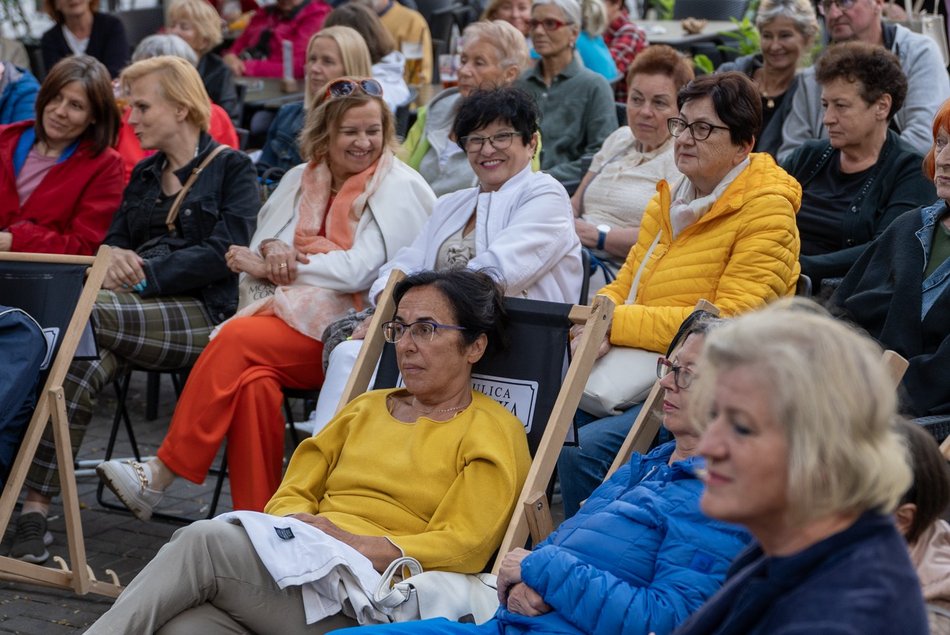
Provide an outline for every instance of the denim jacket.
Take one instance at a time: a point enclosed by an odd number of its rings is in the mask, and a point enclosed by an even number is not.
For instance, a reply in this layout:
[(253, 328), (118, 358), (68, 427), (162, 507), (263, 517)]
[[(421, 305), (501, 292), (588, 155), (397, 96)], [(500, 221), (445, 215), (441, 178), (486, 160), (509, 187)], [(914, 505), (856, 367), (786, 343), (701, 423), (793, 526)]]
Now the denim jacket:
[(258, 173), (263, 174), (268, 168), (278, 168), (287, 171), (299, 164), (304, 162), (299, 152), (297, 144), (297, 138), (305, 123), (306, 115), (302, 102), (295, 102), (281, 107), (270, 126), (267, 135), (257, 166)]
[[(238, 300), (237, 275), (229, 271), (225, 263), (225, 252), (231, 244), (247, 245), (255, 228), (260, 202), (253, 165), (245, 154), (227, 148), (203, 170), (180, 206), (171, 253), (146, 258), (144, 265), (147, 283), (140, 295), (147, 297), (183, 294), (201, 299), (215, 324), (225, 320), (235, 312)], [(150, 226), (150, 218), (161, 191), (161, 174), (165, 161), (165, 154), (160, 152), (141, 161), (134, 169), (119, 210), (115, 216), (104, 243), (110, 246), (135, 250), (156, 236)], [(218, 143), (202, 132), (199, 142), (199, 152), (193, 161), (175, 173), (183, 185), (191, 173)]]
[[(921, 321), (923, 320), (936, 301), (950, 286), (950, 258), (935, 269), (922, 283)], [(941, 200), (933, 205), (921, 209), (922, 227), (914, 233), (921, 244), (925, 266), (929, 264), (929, 259), (936, 225), (947, 211), (947, 203)]]

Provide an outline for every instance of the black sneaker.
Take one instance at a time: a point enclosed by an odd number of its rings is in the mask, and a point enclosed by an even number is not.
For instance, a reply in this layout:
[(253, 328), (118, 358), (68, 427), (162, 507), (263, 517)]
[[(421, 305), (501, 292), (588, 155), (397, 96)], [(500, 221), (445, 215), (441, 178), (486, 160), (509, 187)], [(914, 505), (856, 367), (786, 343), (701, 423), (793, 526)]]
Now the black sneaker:
[(53, 543), (53, 536), (47, 529), (47, 518), (37, 511), (19, 515), (10, 554), (11, 557), (32, 563), (44, 563), (49, 557), (49, 553), (46, 547)]

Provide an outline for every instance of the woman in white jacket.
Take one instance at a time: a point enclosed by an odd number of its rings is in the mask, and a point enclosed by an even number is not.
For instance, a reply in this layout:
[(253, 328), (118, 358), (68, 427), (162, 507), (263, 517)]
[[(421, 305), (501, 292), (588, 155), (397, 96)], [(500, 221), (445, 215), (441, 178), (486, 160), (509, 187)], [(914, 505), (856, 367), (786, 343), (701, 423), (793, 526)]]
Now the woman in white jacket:
[[(533, 99), (519, 88), (509, 87), (474, 92), (462, 102), (451, 131), (479, 179), (477, 186), (439, 197), (432, 215), (413, 242), (382, 267), (369, 295), (374, 303), (394, 268), (410, 273), (428, 269), (439, 270), (456, 267), (486, 270), (500, 280), (507, 296), (568, 303), (577, 302), (584, 274), (570, 200), (562, 185), (545, 173), (532, 172), (530, 162), (538, 142), (538, 109)], [(359, 327), (350, 340), (333, 349), (317, 408), (315, 433), (334, 415), (344, 385), (357, 355), (362, 333)]]
[(321, 334), (326, 326), (352, 308), (360, 308), (381, 266), (419, 233), (434, 203), (435, 196), (420, 176), (393, 156), (394, 128), (391, 113), (383, 102), (381, 86), (373, 79), (340, 78), (328, 84), (326, 99), (308, 118), (301, 149), (310, 162), (290, 170), (262, 211), (250, 247), (231, 246), (226, 259), (231, 270), (241, 273), (241, 305), (235, 317), (224, 324), (195, 364), (177, 406), (168, 433), (155, 458), (143, 464), (132, 461), (107, 461), (97, 468), (101, 478), (140, 519), (148, 519), (165, 488), (178, 476), (202, 483), (221, 442), (227, 437), (233, 508), (261, 511), (281, 481), (283, 450), (282, 387), (315, 388), (323, 383)]

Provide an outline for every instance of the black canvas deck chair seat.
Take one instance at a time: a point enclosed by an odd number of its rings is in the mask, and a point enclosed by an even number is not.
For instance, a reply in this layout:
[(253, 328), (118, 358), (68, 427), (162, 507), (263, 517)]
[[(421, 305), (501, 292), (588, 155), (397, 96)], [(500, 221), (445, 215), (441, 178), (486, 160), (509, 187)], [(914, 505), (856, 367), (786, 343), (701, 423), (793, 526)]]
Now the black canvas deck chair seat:
[[(545, 490), (552, 477), (559, 452), (572, 426), (573, 418), (599, 345), (606, 333), (614, 305), (608, 298), (598, 297), (590, 307), (510, 298), (505, 303), (509, 313), (509, 348), (504, 352), (486, 356), (473, 367), (473, 388), (493, 397), (519, 418), (525, 426), (533, 461), (495, 563), (495, 573), (502, 556), (513, 548), (526, 545), (529, 535), (537, 539), (545, 533), (544, 520), (550, 517)], [(384, 343), (381, 325), (392, 318), (395, 308), (392, 293), (396, 283), (404, 277), (403, 272), (394, 271), (380, 297), (365, 340), (340, 402), (340, 408), (366, 390), (379, 360), (379, 368), (375, 388), (399, 386), (393, 346)], [(567, 362), (570, 326), (585, 323), (584, 333), (573, 357)]]
[(116, 598), (121, 589), (113, 573), (111, 583), (96, 580), (86, 560), (63, 388), (63, 383), (70, 364), (82, 344), (82, 355), (95, 355), (94, 343), (87, 327), (92, 309), (109, 264), (109, 247), (102, 246), (95, 257), (8, 253), (0, 254), (0, 298), (4, 304), (24, 309), (36, 319), (47, 335), (50, 364), (34, 411), (0, 500), (0, 536), (6, 531), (29, 467), (48, 423), (52, 421), (61, 486), (70, 564), (61, 561), (60, 570), (0, 556), (0, 578), (71, 589), (79, 594), (94, 593)]

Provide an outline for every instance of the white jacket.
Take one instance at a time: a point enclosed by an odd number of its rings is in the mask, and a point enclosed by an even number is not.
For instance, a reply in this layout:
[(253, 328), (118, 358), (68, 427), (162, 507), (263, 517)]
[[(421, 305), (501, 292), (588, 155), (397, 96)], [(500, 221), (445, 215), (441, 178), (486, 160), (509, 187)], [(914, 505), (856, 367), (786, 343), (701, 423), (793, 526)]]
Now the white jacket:
[(405, 58), (401, 52), (394, 51), (384, 57), (377, 63), (372, 66), (372, 75), (381, 85), (383, 89), (383, 99), (394, 113), (399, 106), (408, 102), (410, 97), (410, 91), (404, 79)]
[[(421, 175), (394, 157), (390, 173), (382, 180), (377, 190), (367, 201), (367, 207), (359, 220), (351, 249), (309, 256), (309, 264), (298, 264), (298, 274), (293, 284), (318, 287), (343, 293), (358, 293), (366, 290), (379, 275), (380, 267), (415, 238), (428, 218), (435, 202), (435, 196)], [(263, 240), (277, 237), (291, 245), (301, 198), (300, 179), (306, 165), (302, 164), (288, 171), (259, 213), (257, 229), (250, 242), (250, 248), (256, 251)]]
[(532, 172), (530, 165), (503, 185), (497, 192), (481, 192), (477, 186), (439, 197), (432, 215), (412, 244), (402, 249), (382, 268), (368, 295), (373, 303), (384, 287), (391, 270), (397, 268), (407, 273), (434, 268), (439, 247), (462, 228), (476, 209), (475, 246), (476, 256), (467, 264), (470, 269), (491, 268), (500, 275), (508, 296), (569, 303), (578, 303), (583, 275), (579, 240), (575, 231), (571, 204), (564, 188), (550, 175)]

